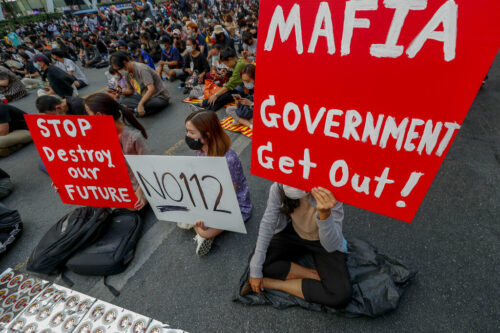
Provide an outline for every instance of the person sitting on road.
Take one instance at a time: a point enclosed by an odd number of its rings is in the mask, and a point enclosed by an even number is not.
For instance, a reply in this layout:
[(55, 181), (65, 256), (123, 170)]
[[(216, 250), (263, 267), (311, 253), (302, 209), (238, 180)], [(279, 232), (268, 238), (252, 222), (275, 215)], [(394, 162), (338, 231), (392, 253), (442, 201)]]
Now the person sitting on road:
[(141, 49), (145, 50), (153, 61), (153, 65), (156, 62), (160, 61), (161, 57), (161, 49), (157, 40), (153, 39), (150, 38), (148, 33), (142, 33), (139, 38), (141, 45)]
[(179, 77), (183, 75), (183, 61), (179, 51), (177, 48), (173, 46), (170, 37), (166, 36), (162, 36), (160, 40), (160, 46), (162, 50), (161, 55), (161, 59), (158, 64), (157, 73), (161, 76), (164, 72), (166, 79), (173, 81), (175, 77)]
[(108, 69), (108, 73), (111, 75), (112, 79), (110, 82), (110, 86), (106, 93), (111, 96), (120, 103), (128, 96), (134, 95), (135, 93), (134, 89), (129, 84), (126, 77), (121, 75), (120, 71), (117, 71), (110, 66)]
[(76, 97), (68, 96), (63, 99), (59, 99), (58, 97), (50, 95), (38, 97), (35, 103), (36, 107), (40, 113), (51, 115), (87, 115), (84, 105), (84, 99), (80, 97), (74, 96)]
[(144, 64), (132, 61), (129, 56), (125, 53), (118, 51), (111, 56), (110, 61), (111, 66), (125, 76), (129, 85), (134, 88), (137, 94), (124, 97), (120, 102), (132, 109), (136, 109), (135, 112), (140, 117), (163, 110), (169, 104), (170, 96), (168, 90), (164, 85), (160, 76), (150, 67)]
[[(122, 149), (124, 155), (145, 155), (149, 154), (149, 147), (147, 141), (148, 136), (146, 130), (136, 118), (131, 110), (115, 101), (113, 98), (105, 93), (96, 93), (85, 98), (85, 107), (87, 114), (92, 116), (97, 115), (111, 115), (115, 121), (116, 128)], [(146, 205), (147, 201), (131, 168), (127, 165), (129, 175), (137, 200), (134, 207), (135, 210), (141, 210)]]
[(27, 95), (28, 93), (24, 85), (20, 80), (13, 72), (6, 68), (0, 65), (0, 95), (3, 95), (9, 102), (17, 100)]
[(48, 80), (50, 87), (45, 90), (39, 90), (39, 96), (44, 95), (58, 95), (62, 98), (69, 96), (77, 95), (76, 91), (76, 87), (74, 84), (77, 80), (76, 78), (70, 75), (63, 70), (55, 66), (51, 65), (49, 59), (45, 56), (41, 54), (37, 54), (32, 60), (40, 68), (43, 73), (43, 77), (44, 77)]
[(247, 64), (242, 70), (242, 84), (235, 89), (237, 93), (232, 97), (236, 96), (235, 99), (236, 106), (228, 106), (226, 109), (226, 113), (234, 119), (233, 125), (241, 124), (251, 128), (253, 127), (253, 100), (255, 76), (255, 66), (252, 64)]
[(205, 58), (208, 56), (208, 48), (207, 44), (203, 35), (199, 33), (199, 29), (197, 24), (193, 22), (189, 22), (186, 27), (186, 31), (189, 38), (193, 38), (196, 42), (196, 43), (199, 47), (199, 51), (202, 53)]
[(27, 89), (32, 89), (40, 86), (42, 83), (41, 75), (34, 65), (27, 53), (20, 52), (19, 54), (24, 64), (24, 77), (21, 81)]
[[(351, 284), (348, 270), (346, 264), (346, 256), (342, 231), (342, 226), (344, 214), (342, 203), (337, 201), (334, 196), (329, 190), (319, 187), (313, 188), (310, 193), (288, 186), (275, 183), (271, 186), (267, 206), (260, 225), (256, 248), (250, 262), (250, 278), (240, 291), (243, 296), (251, 292), (260, 293), (265, 289), (279, 290), (311, 302), (336, 308), (344, 305), (349, 301), (351, 294)], [(307, 254), (312, 254), (317, 269), (312, 269), (299, 265), (295, 261)]]
[(242, 56), (247, 62), (252, 63), (256, 61), (256, 57), (257, 41), (249, 31), (245, 31), (243, 34), (242, 38), (243, 42), (243, 49)]
[[(251, 217), (252, 206), (247, 181), (244, 174), (241, 162), (238, 156), (230, 147), (231, 142), (229, 136), (225, 133), (220, 124), (218, 117), (214, 112), (205, 110), (192, 112), (185, 120), (186, 132), (185, 140), (190, 149), (194, 150), (198, 156), (224, 156), (227, 162), (236, 193), (242, 216), (245, 222)], [(195, 240), (197, 244), (196, 249), (196, 254), (200, 256), (206, 255), (210, 251), (214, 238), (223, 232), (223, 230), (206, 227), (203, 221), (196, 221), (194, 228), (197, 234)], [(193, 227), (192, 225), (178, 224), (179, 227), (188, 229)]]
[(32, 140), (28, 127), (24, 118), (25, 112), (11, 105), (0, 103), (0, 156), (6, 156), (19, 149), (24, 145), (31, 142)]
[(234, 49), (226, 48), (221, 52), (220, 56), (220, 60), (228, 69), (232, 71), (232, 75), (228, 82), (225, 83), (222, 88), (216, 92), (211, 96), (203, 101), (202, 106), (203, 108), (208, 109), (214, 111), (218, 110), (227, 104), (233, 101), (232, 93), (234, 95), (236, 87), (242, 83), (241, 72), (246, 63), (243, 59), (238, 59), (238, 58)]
[(78, 90), (88, 85), (87, 79), (85, 75), (82, 71), (71, 59), (65, 58), (65, 53), (59, 49), (55, 49), (51, 51), (52, 58), (56, 61), (55, 66), (63, 70), (70, 75), (76, 78), (75, 85)]
[(90, 67), (94, 67), (103, 60), (101, 54), (98, 49), (95, 45), (91, 44), (90, 40), (88, 37), (82, 39), (83, 51), (83, 56), (81, 59), (82, 62), (86, 68)]
[(142, 49), (141, 48), (139, 44), (134, 42), (130, 42), (129, 44), (128, 42), (128, 47), (132, 57), (133, 57), (135, 61), (139, 63), (143, 63), (155, 70), (155, 65), (153, 59), (152, 59), (147, 51)]
[(195, 39), (189, 38), (186, 42), (186, 49), (188, 52), (184, 59), (184, 71), (187, 76), (184, 93), (187, 94), (190, 90), (196, 86), (204, 83), (205, 74), (210, 72), (210, 67), (207, 58), (199, 51), (199, 47)]

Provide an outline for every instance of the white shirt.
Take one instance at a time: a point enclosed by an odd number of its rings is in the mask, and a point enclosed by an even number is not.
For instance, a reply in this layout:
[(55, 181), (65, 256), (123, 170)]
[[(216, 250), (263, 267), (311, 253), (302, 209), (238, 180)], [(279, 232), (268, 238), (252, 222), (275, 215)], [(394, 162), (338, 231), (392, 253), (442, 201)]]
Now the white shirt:
[(86, 77), (79, 67), (70, 59), (64, 58), (64, 62), (56, 62), (56, 67), (60, 68), (66, 72), (73, 72), (73, 74), (72, 74), (76, 79), (88, 84), (87, 78)]

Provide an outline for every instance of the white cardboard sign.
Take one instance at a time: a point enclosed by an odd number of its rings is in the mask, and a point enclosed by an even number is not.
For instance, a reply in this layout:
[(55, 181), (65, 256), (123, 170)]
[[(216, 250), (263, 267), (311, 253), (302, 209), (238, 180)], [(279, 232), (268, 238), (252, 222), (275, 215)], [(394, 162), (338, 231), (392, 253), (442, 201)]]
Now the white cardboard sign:
[(162, 221), (177, 222), (193, 224), (198, 221), (203, 221), (206, 226), (246, 234), (246, 229), (241, 214), (235, 191), (225, 157), (166, 156), (136, 155), (125, 155), (126, 159), (141, 187), (157, 218)]

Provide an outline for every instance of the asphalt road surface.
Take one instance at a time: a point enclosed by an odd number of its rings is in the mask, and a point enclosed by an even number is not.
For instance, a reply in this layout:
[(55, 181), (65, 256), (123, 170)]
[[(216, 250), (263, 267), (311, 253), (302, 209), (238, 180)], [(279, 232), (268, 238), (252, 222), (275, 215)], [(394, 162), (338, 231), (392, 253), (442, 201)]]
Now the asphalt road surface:
[[(277, 310), (267, 306), (251, 307), (232, 302), (241, 275), (256, 241), (259, 223), (265, 208), (270, 181), (250, 175), (251, 140), (241, 135), (230, 133), (234, 148), (240, 155), (249, 183), (254, 209), (252, 217), (247, 224), (248, 235), (227, 232), (217, 238), (213, 251), (207, 257), (199, 258), (195, 255), (194, 231), (180, 229), (168, 222), (158, 222), (151, 211), (146, 212), (146, 227), (134, 260), (125, 273), (110, 278), (110, 283), (122, 292), (115, 299), (102, 284), (102, 278), (68, 275), (75, 283), (74, 289), (192, 332), (500, 332), (500, 258), (500, 171), (500, 57), (497, 57), (486, 86), (479, 93), (463, 125), (412, 224), (401, 222), (351, 206), (345, 206), (344, 233), (346, 237), (358, 237), (375, 245), (381, 252), (403, 261), (419, 273), (404, 296), (397, 310), (376, 319), (362, 318), (348, 319), (334, 315), (297, 309)], [(6, 158), (0, 158), (0, 166), (10, 174), (15, 184), (15, 191), (3, 203), (20, 211), (25, 227), (23, 235), (11, 250), (0, 261), (0, 272), (9, 267), (25, 270), (28, 256), (46, 231), (71, 208), (61, 202), (50, 186), (52, 180), (38, 169), (39, 157), (33, 144)], [(166, 83), (172, 97), (172, 104), (162, 112), (141, 120), (150, 135), (149, 143), (154, 154), (188, 155), (192, 154), (183, 142), (185, 118), (191, 109), (181, 101), (185, 97), (175, 83)], [(79, 92), (82, 96), (105, 87), (104, 70), (85, 70), (91, 84)], [(12, 104), (29, 113), (36, 113), (34, 105), (36, 95), (33, 91), (29, 96)]]

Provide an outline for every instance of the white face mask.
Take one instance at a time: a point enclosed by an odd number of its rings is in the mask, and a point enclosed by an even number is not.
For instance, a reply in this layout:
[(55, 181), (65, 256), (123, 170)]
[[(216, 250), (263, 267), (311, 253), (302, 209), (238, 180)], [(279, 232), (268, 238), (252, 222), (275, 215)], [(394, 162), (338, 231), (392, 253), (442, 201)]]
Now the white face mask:
[(308, 192), (301, 190), (285, 185), (283, 185), (283, 189), (286, 196), (291, 199), (295, 200), (303, 198), (307, 196), (308, 194)]
[(186, 46), (186, 49), (188, 53), (194, 52), (193, 51), (193, 47), (191, 46)]
[(128, 71), (125, 69), (121, 69), (120, 71), (119, 69), (119, 73), (123, 76), (121, 77), (126, 77), (128, 75)]

